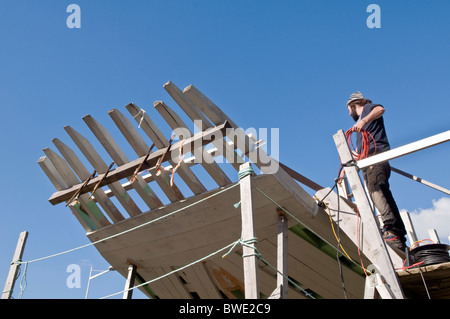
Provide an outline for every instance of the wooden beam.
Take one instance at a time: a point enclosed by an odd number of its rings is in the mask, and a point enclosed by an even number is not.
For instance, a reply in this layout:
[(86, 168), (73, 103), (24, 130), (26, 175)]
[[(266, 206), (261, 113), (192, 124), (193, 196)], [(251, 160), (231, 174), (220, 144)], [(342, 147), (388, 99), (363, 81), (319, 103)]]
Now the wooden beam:
[[(245, 299), (259, 299), (258, 265), (258, 260), (256, 248), (256, 238), (254, 222), (252, 187), (251, 175), (248, 175), (240, 179), (240, 188), (242, 227), (242, 239), (245, 244), (243, 247), (243, 262), (244, 272), (245, 294)], [(251, 163), (246, 163), (241, 166), (240, 174), (251, 167)]]
[(411, 245), (416, 242), (418, 241), (417, 237), (409, 212), (405, 211), (400, 211), (400, 214), (403, 222), (405, 226), (406, 231)]
[(378, 154), (361, 160), (357, 162), (357, 166), (361, 169), (368, 166), (378, 163), (391, 160), (405, 155), (425, 149), (446, 142), (450, 141), (450, 130), (415, 142)]
[(18, 271), (20, 267), (20, 262), (22, 258), (26, 242), (29, 232), (25, 231), (20, 233), (19, 237), (13, 257), (10, 268), (4, 288), (1, 299), (11, 299)]
[[(142, 157), (122, 165), (110, 172), (100, 185), (100, 187), (106, 185), (124, 178), (130, 177), (146, 156)], [(211, 139), (220, 134), (224, 134), (227, 128), (229, 128), (229, 124), (226, 122), (221, 125), (197, 134), (191, 138), (184, 141), (184, 145), (188, 148), (194, 145), (204, 145), (211, 142)], [(55, 193), (50, 197), (49, 202), (54, 205), (55, 205), (71, 198), (71, 197), (78, 189), (82, 185), (79, 182), (78, 184)], [(156, 165), (160, 157), (165, 153), (167, 149), (161, 149), (152, 153), (148, 158), (146, 163), (142, 166), (142, 170), (150, 168)], [(101, 179), (101, 175), (90, 180), (83, 189), (82, 193), (90, 192)], [(177, 152), (181, 142), (175, 143), (167, 155), (167, 157), (172, 156), (172, 152)]]
[(401, 175), (411, 179), (420, 183), (427, 186), (442, 192), (447, 195), (450, 195), (450, 190), (427, 181), (421, 178), (410, 174), (399, 169), (395, 168), (391, 166), (391, 170)]
[[(380, 229), (376, 220), (366, 192), (365, 191), (356, 166), (345, 166), (344, 169), (351, 189), (354, 195), (355, 201), (358, 208), (365, 231), (364, 236), (368, 236), (374, 245), (373, 254), (369, 259), (375, 264), (390, 286), (394, 294), (397, 299), (404, 299), (404, 295), (394, 268), (393, 263), (387, 250), (386, 245), (381, 235)], [(342, 163), (348, 163), (354, 160), (346, 140), (344, 132), (340, 129), (333, 137)]]
[(123, 299), (132, 299), (133, 289), (135, 280), (136, 275), (136, 271), (137, 267), (134, 265), (129, 265), (128, 268), (128, 272), (123, 295)]
[(286, 217), (284, 213), (281, 209), (277, 209), (278, 215), (279, 213), (278, 220), (277, 249), (277, 270), (278, 268), (277, 277), (277, 285), (280, 289), (280, 299), (288, 299), (288, 282), (287, 278), (288, 274), (288, 222)]

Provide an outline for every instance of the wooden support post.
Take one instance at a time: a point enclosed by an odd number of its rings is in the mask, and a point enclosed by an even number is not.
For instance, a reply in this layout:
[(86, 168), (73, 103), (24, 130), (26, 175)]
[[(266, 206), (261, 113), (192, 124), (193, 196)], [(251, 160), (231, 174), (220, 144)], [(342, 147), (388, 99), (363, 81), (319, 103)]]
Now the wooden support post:
[(133, 289), (135, 280), (136, 274), (136, 268), (138, 268), (134, 265), (129, 265), (128, 269), (128, 273), (125, 286), (123, 297), (123, 299), (132, 299)]
[(283, 211), (279, 208), (277, 209), (278, 215), (278, 223), (277, 246), (277, 267), (278, 271), (277, 276), (277, 285), (280, 289), (280, 299), (287, 299), (288, 289), (288, 282), (287, 278), (288, 272), (288, 222), (286, 217)]
[(26, 242), (29, 232), (25, 231), (20, 233), (18, 241), (15, 252), (13, 257), (8, 275), (1, 299), (10, 299), (13, 291), (18, 271), (20, 267), (19, 261), (21, 260)]
[(410, 243), (410, 245), (412, 245), (418, 240), (417, 237), (414, 227), (414, 226), (410, 217), (410, 214), (406, 211), (401, 211), (400, 214), (403, 222), (405, 226)]
[[(256, 237), (254, 223), (252, 188), (251, 174), (247, 174), (246, 176), (240, 178), (240, 184), (241, 213), (242, 221), (242, 241), (246, 243), (243, 247), (243, 263), (244, 273), (245, 295), (245, 299), (259, 299), (258, 267), (258, 259), (255, 248), (256, 242)], [(252, 167), (250, 163), (245, 163), (240, 166), (239, 176), (240, 176)]]
[(441, 243), (438, 235), (436, 230), (434, 229), (428, 229), (428, 233), (430, 237), (430, 239), (434, 242), (432, 243), (439, 244)]
[[(390, 286), (394, 296), (398, 299), (404, 299), (404, 295), (398, 278), (391, 259), (382, 236), (368, 197), (366, 193), (357, 168), (356, 166), (345, 166), (344, 169), (357, 206), (360, 213), (364, 228), (364, 232), (365, 236), (369, 236), (374, 246), (373, 254), (367, 256), (375, 265)], [(340, 129), (333, 137), (340, 157), (343, 164), (350, 163), (353, 159), (351, 152), (346, 140), (344, 132)]]

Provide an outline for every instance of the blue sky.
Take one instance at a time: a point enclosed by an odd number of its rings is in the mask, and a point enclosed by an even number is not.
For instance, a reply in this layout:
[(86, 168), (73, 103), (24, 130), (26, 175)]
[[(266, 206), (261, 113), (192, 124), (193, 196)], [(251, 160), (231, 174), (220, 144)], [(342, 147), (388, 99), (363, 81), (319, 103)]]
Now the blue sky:
[[(107, 112), (115, 107), (126, 113), (124, 106), (132, 102), (159, 117), (152, 104), (160, 99), (175, 108), (175, 103), (162, 87), (169, 79), (182, 89), (192, 83), (209, 97), (243, 128), (280, 128), (280, 160), (323, 186), (332, 186), (338, 171), (339, 160), (332, 136), (340, 129), (347, 130), (353, 124), (345, 105), (348, 95), (357, 90), (386, 108), (385, 121), (392, 148), (449, 130), (450, 23), (448, 19), (450, 4), (447, 0), (421, 1), (367, 1), (357, 0), (335, 1), (210, 0), (128, 1), (12, 1), (2, 0), (0, 8), (0, 137), (2, 173), (0, 221), (0, 279), (5, 280), (19, 233), (25, 229), (30, 233), (23, 260), (33, 259), (89, 243), (82, 228), (64, 205), (52, 206), (47, 200), (55, 190), (37, 163), (45, 147), (54, 147), (51, 140), (56, 137), (66, 142), (69, 138), (63, 129), (67, 124), (82, 132), (88, 132), (81, 117), (90, 114), (102, 123), (110, 121)], [(106, 270), (109, 265), (93, 247), (28, 266), (25, 298), (84, 298), (90, 268)], [(419, 228), (428, 227), (437, 229), (442, 241), (447, 242), (450, 231), (448, 196), (395, 174), (391, 177), (391, 187), (400, 209), (408, 209), (420, 222)], [(391, 161), (393, 166), (448, 188), (450, 177), (448, 166), (450, 145), (448, 143)], [(124, 279), (116, 273), (109, 273), (93, 280), (89, 296), (95, 299), (123, 289)], [(82, 288), (68, 289), (66, 267), (77, 263), (82, 269)], [(81, 9), (81, 29), (71, 29), (66, 26), (67, 5), (77, 3)], [(367, 5), (377, 3), (381, 9), (381, 28), (371, 29), (366, 26)], [(21, 291), (17, 285), (14, 296)]]

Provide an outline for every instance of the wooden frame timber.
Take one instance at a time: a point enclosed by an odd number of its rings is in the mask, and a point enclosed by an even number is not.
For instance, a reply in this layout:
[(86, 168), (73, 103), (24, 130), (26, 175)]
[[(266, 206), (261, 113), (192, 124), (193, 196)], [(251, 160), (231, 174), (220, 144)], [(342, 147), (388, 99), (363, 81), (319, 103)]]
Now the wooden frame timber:
[[(133, 174), (138, 167), (142, 171), (154, 167), (157, 163), (161, 156), (165, 155), (167, 151), (170, 158), (175, 151), (176, 153), (179, 146), (182, 142), (179, 142), (171, 148), (169, 147), (156, 151), (148, 156), (144, 156), (131, 162), (121, 166), (110, 172), (107, 177), (101, 176), (90, 179), (89, 182), (84, 185), (84, 183), (75, 185), (68, 189), (53, 194), (49, 201), (54, 205), (58, 204), (68, 199), (82, 187), (80, 194), (86, 193), (92, 190), (98, 184), (97, 188), (103, 186), (127, 177)], [(212, 129), (208, 130), (185, 141), (183, 145), (185, 147), (195, 144), (201, 141), (201, 146), (211, 141), (218, 132), (225, 133), (225, 130), (230, 127), (226, 121), (225, 123)]]

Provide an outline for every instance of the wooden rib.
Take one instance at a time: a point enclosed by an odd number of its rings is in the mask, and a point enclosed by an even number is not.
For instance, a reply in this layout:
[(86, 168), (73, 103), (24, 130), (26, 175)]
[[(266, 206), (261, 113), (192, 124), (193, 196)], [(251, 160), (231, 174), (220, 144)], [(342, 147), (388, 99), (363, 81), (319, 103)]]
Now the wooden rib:
[[(81, 180), (86, 180), (91, 174), (84, 165), (72, 149), (58, 139), (56, 138), (52, 140), (55, 145), (59, 151), (66, 161)], [(94, 192), (91, 194), (95, 196), (95, 199), (101, 206), (111, 219), (114, 223), (125, 219), (123, 216), (114, 204), (104, 192), (100, 187)]]
[[(66, 126), (65, 129), (68, 134), (83, 154), (88, 160), (92, 166), (96, 169), (99, 174), (104, 174), (108, 169), (107, 165), (100, 156), (89, 141), (83, 136), (74, 129), (69, 126)], [(131, 216), (135, 216), (141, 213), (141, 211), (134, 201), (129, 195), (122, 185), (118, 182), (113, 182), (107, 185), (111, 192), (117, 199), (127, 212)]]
[[(80, 182), (74, 173), (65, 160), (48, 147), (43, 151), (50, 160), (65, 182), (69, 187), (77, 184)], [(78, 199), (78, 201), (81, 205), (82, 210), (84, 210), (90, 217), (97, 227), (101, 228), (101, 227), (110, 225), (110, 223), (105, 217), (99, 208), (98, 208), (96, 203), (92, 200), (88, 194), (81, 194)]]
[[(222, 170), (219, 165), (215, 162), (213, 158), (209, 153), (204, 151), (202, 154), (201, 164), (219, 186), (224, 186), (233, 182), (229, 178)], [(192, 131), (188, 128), (181, 118), (169, 107), (163, 102), (158, 101), (154, 103), (154, 106), (169, 125), (174, 131), (177, 128), (183, 128), (193, 135)]]
[[(193, 105), (197, 106), (204, 115), (210, 119), (212, 123), (221, 123), (227, 120), (233, 128), (238, 128), (237, 124), (232, 121), (223, 111), (206, 96), (202, 92), (192, 85), (190, 85), (184, 89), (183, 94), (185, 96), (191, 101)], [(279, 163), (280, 167), (284, 169), (290, 176), (303, 184), (317, 191), (324, 187), (321, 186), (282, 163)], [(261, 149), (258, 155), (263, 156), (267, 156)]]
[[(85, 186), (82, 193), (86, 193), (93, 190), (96, 185), (100, 187), (125, 178), (130, 178), (136, 170), (136, 168), (140, 166), (145, 157), (142, 157), (120, 166), (110, 172), (107, 177), (96, 177), (90, 180)], [(180, 146), (182, 142), (189, 148), (192, 144), (197, 145), (198, 142), (201, 145), (210, 143), (212, 139), (218, 136), (223, 136), (229, 127), (227, 121), (221, 125), (197, 134), (188, 140), (182, 141), (175, 143), (173, 149), (177, 150)], [(58, 204), (70, 198), (73, 194), (77, 192), (81, 184), (78, 184), (66, 189), (56, 192), (49, 198), (49, 202), (54, 205)], [(155, 166), (163, 154), (167, 152), (167, 148), (165, 149), (158, 150), (149, 155), (147, 162), (142, 167), (142, 169), (147, 169)], [(172, 153), (176, 151), (170, 150), (167, 156), (176, 156)], [(103, 181), (99, 184), (101, 179)]]
[(221, 119), (227, 118), (231, 126), (235, 128), (240, 127), (235, 123), (216, 105), (200, 91), (192, 85), (190, 85), (183, 90), (183, 95), (185, 96), (205, 114), (211, 121), (213, 124), (217, 121), (221, 121)]
[[(236, 125), (231, 119), (203, 94), (192, 86), (186, 88), (183, 96), (190, 101), (193, 99), (198, 103), (195, 104), (191, 102), (192, 106), (198, 108), (197, 113), (202, 113), (204, 117), (209, 118), (213, 123), (217, 121), (226, 120), (230, 123), (234, 130), (228, 131), (231, 133), (227, 136), (233, 140), (239, 149), (264, 173), (272, 173), (280, 168), (277, 162), (269, 156), (260, 148), (255, 149), (255, 140), (248, 136), (243, 130), (243, 129)], [(172, 83), (168, 86), (174, 86)]]
[[(145, 156), (148, 154), (149, 146), (145, 142), (136, 129), (126, 117), (121, 112), (116, 109), (114, 109), (108, 112), (108, 113), (131, 146), (139, 157)], [(156, 174), (156, 169), (154, 168), (149, 169), (149, 172), (154, 176), (155, 180), (164, 192), (171, 202), (174, 202), (185, 198), (175, 183), (171, 187), (169, 173), (161, 166), (161, 175)], [(192, 190), (198, 193), (203, 192), (204, 188), (199, 190), (195, 186)], [(186, 180), (191, 184), (188, 186), (193, 186), (189, 177)], [(186, 178), (186, 175), (182, 176)]]
[[(89, 115), (82, 118), (112, 158), (119, 166), (130, 162), (117, 143), (112, 137), (108, 131), (91, 116)], [(138, 173), (135, 180), (132, 184), (136, 191), (141, 197), (151, 210), (164, 205), (146, 182), (142, 178)], [(131, 177), (126, 177), (130, 180)]]
[[(57, 190), (61, 190), (69, 187), (62, 177), (60, 173), (56, 169), (49, 159), (45, 155), (38, 160), (38, 163), (44, 172)], [(73, 214), (85, 230), (86, 232), (90, 232), (97, 229), (97, 227), (92, 221), (89, 216), (81, 212), (76, 210), (75, 206), (69, 206)]]
[[(202, 131), (213, 126), (205, 115), (185, 96), (183, 95), (182, 91), (171, 82), (169, 80), (164, 86), (164, 88), (180, 107), (188, 116), (196, 124), (200, 125), (199, 128)], [(239, 171), (239, 166), (244, 163), (244, 160), (235, 152), (234, 148), (229, 145), (224, 139), (220, 139), (220, 141), (212, 141), (218, 150), (237, 171)]]
[[(138, 115), (142, 110), (134, 104), (132, 103), (126, 106), (126, 107), (130, 113), (140, 125), (140, 126), (146, 134), (155, 144), (158, 149), (164, 148), (168, 146), (169, 142), (159, 129), (151, 119), (149, 115), (145, 112), (140, 118)], [(183, 161), (179, 168), (178, 172), (180, 176), (190, 188), (195, 195), (199, 194), (207, 190), (202, 183), (187, 165)], [(170, 163), (174, 168), (177, 164), (171, 158)]]

